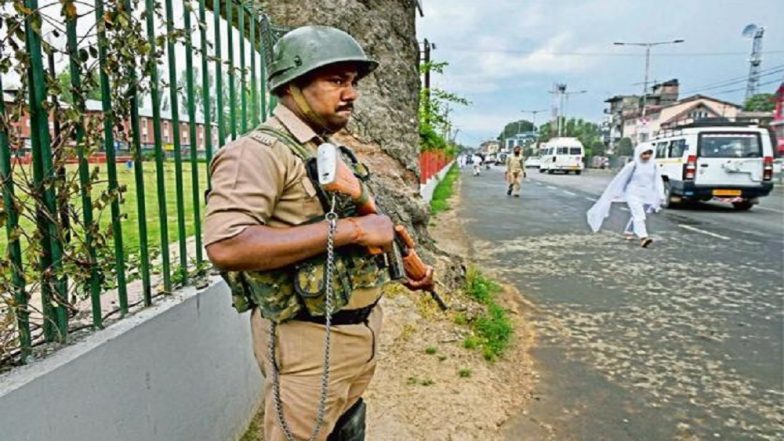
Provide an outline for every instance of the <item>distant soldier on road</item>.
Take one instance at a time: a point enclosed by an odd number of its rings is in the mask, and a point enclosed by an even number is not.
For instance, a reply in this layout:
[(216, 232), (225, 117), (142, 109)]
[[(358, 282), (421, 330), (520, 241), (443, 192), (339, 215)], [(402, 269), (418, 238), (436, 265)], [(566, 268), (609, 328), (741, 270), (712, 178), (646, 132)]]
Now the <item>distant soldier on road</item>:
[(512, 195), (515, 197), (520, 197), (521, 184), (522, 178), (526, 176), (524, 168), (524, 160), (520, 146), (514, 148), (514, 154), (507, 156), (506, 163), (506, 169), (505, 176), (508, 184), (507, 195)]

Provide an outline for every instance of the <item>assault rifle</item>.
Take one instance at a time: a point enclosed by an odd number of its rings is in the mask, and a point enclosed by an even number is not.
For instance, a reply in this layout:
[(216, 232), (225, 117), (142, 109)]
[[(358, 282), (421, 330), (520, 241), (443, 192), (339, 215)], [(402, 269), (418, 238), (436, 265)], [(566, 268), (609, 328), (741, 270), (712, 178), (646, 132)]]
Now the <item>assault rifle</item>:
[[(317, 154), (317, 168), (319, 185), (325, 192), (342, 194), (350, 197), (354, 203), (359, 215), (376, 214), (382, 214), (375, 201), (370, 195), (365, 185), (346, 164), (341, 157), (339, 148), (329, 143), (324, 143), (319, 146)], [(430, 268), (421, 260), (415, 249), (415, 243), (405, 227), (398, 224), (395, 228), (395, 239), (392, 245), (392, 250), (387, 253), (387, 258), (391, 274), (393, 279), (403, 279), (407, 273), (411, 280), (421, 280), (426, 277)], [(428, 292), (442, 310), (449, 309), (447, 305), (432, 287)], [(370, 249), (371, 254), (379, 254), (384, 251), (378, 249)]]

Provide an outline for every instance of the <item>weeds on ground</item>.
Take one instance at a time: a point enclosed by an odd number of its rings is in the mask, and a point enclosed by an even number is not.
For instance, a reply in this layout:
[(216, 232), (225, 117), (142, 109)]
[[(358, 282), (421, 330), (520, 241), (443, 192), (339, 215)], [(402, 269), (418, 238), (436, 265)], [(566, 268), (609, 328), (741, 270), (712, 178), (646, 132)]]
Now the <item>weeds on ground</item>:
[(442, 181), (438, 183), (434, 191), (430, 205), (431, 209), (431, 215), (435, 215), (441, 212), (446, 211), (450, 208), (448, 200), (454, 193), (454, 185), (460, 174), (459, 169), (456, 165), (453, 165)]
[(412, 386), (416, 385), (429, 386), (435, 384), (435, 382), (431, 379), (427, 378), (423, 379), (421, 379), (415, 376), (412, 376), (407, 378), (407, 384)]
[(467, 337), (464, 341), (464, 347), (470, 349), (481, 347), (484, 357), (489, 361), (493, 361), (500, 357), (509, 345), (513, 334), (513, 328), (507, 312), (495, 302), (495, 296), (501, 289), (500, 285), (485, 276), (479, 271), (474, 268), (470, 268), (467, 273), (465, 289), (466, 294), (486, 307), (485, 311), (470, 324), (474, 334)]

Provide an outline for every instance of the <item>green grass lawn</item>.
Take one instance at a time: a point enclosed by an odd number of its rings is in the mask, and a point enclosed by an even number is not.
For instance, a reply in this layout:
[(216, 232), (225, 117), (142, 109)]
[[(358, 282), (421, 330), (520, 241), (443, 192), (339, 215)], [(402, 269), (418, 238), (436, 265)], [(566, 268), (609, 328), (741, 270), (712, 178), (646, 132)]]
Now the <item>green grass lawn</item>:
[[(138, 188), (136, 184), (134, 170), (126, 168), (124, 164), (118, 164), (118, 184), (127, 188), (120, 205), (120, 211), (123, 216), (121, 223), (123, 244), (126, 254), (137, 254), (140, 246), (139, 237), (139, 213), (137, 207)], [(157, 188), (156, 167), (155, 162), (144, 162), (142, 166), (146, 215), (143, 220), (147, 228), (148, 240), (150, 248), (159, 248), (161, 226), (158, 199), (162, 192)], [(174, 161), (164, 163), (166, 211), (170, 243), (176, 242), (179, 238), (177, 220), (176, 177)], [(183, 163), (183, 199), (185, 210), (186, 237), (194, 234), (195, 228), (194, 199), (190, 163)], [(99, 168), (100, 182), (94, 186), (91, 192), (94, 201), (108, 188), (106, 164), (91, 164), (89, 169)], [(207, 184), (206, 163), (198, 163), (199, 179), (199, 206), (201, 220), (204, 215), (204, 193)], [(111, 212), (109, 206), (103, 209), (94, 211), (102, 231), (106, 231), (111, 225)], [(79, 191), (75, 192), (70, 199), (72, 210), (82, 219), (82, 205)], [(21, 228), (28, 233), (36, 228), (30, 219), (24, 217), (20, 222)], [(7, 241), (5, 230), (0, 235), (0, 252), (5, 256)], [(69, 165), (66, 172), (70, 180), (79, 172), (77, 165)], [(23, 253), (27, 242), (23, 238), (22, 243)], [(79, 182), (77, 177), (74, 182)]]
[(434, 190), (433, 196), (430, 204), (431, 210), (431, 214), (434, 215), (449, 209), (448, 199), (453, 195), (455, 182), (456, 182), (460, 175), (460, 171), (456, 164), (453, 164), (449, 171), (441, 181), (439, 182)]

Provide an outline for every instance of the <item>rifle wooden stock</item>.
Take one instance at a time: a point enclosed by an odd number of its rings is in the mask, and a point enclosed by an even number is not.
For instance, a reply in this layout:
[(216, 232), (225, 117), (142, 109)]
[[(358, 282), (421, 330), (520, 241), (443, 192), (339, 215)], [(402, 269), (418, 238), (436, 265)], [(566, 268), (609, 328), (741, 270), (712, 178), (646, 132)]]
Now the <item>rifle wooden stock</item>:
[(427, 275), (428, 267), (421, 259), (415, 251), (415, 243), (405, 227), (401, 225), (399, 225), (394, 228), (396, 233), (405, 246), (401, 249), (404, 265), (407, 273), (412, 280), (419, 280), (423, 278)]

